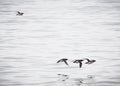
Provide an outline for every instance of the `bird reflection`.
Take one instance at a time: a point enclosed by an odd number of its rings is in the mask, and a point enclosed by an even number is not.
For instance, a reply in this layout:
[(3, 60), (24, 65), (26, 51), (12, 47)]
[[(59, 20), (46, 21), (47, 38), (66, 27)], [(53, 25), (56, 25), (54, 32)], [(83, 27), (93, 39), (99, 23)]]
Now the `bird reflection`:
[(57, 74), (58, 76), (58, 78), (56, 86), (93, 86), (94, 82), (95, 84), (94, 76), (90, 75), (89, 75), (85, 78), (70, 78), (69, 75), (61, 74)]
[(87, 78), (92, 79), (95, 77), (91, 75), (88, 75)]
[(83, 83), (83, 79), (75, 79), (76, 83), (75, 82), (76, 86), (81, 86)]
[(69, 77), (69, 76), (64, 74), (58, 74), (59, 78), (58, 80), (61, 81), (65, 81), (70, 78)]
[(84, 82), (85, 86), (93, 86), (93, 85), (95, 82), (94, 76), (90, 75), (89, 74), (85, 80), (84, 78)]

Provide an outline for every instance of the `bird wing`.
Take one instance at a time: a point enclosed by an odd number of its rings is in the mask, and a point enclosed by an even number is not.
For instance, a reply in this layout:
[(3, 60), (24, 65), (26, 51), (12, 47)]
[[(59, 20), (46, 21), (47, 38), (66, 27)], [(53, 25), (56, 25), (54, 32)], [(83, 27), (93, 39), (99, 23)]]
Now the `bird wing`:
[(92, 62), (87, 62), (84, 64), (90, 64)]
[(85, 59), (89, 62), (91, 60), (87, 59)]
[(17, 11), (18, 14), (21, 14), (19, 13), (21, 12)]
[(68, 65), (67, 61), (64, 61), (66, 65)]
[(73, 63), (78, 63), (78, 60), (74, 60), (76, 61), (73, 61)]
[(79, 65), (80, 69), (82, 67), (82, 63), (80, 63)]
[(61, 62), (63, 60), (58, 60), (57, 63)]
[(75, 61), (72, 62), (75, 63), (76, 63), (76, 59)]

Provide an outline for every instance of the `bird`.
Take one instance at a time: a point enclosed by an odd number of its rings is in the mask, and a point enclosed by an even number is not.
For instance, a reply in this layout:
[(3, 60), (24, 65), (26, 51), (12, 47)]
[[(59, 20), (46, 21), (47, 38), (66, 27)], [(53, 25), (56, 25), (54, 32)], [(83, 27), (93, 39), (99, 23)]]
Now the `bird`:
[(69, 65), (67, 62), (68, 59), (67, 58), (63, 58), (59, 60), (58, 59), (57, 63), (63, 62), (67, 65)]
[(74, 60), (73, 63), (79, 63), (79, 66), (81, 69), (82, 65), (82, 61), (85, 61), (80, 59), (78, 60)]
[(19, 11), (18, 10), (16, 15), (22, 16), (24, 13)]
[(87, 58), (86, 59), (84, 59), (88, 61), (84, 64), (91, 64), (97, 61), (95, 60), (91, 60)]

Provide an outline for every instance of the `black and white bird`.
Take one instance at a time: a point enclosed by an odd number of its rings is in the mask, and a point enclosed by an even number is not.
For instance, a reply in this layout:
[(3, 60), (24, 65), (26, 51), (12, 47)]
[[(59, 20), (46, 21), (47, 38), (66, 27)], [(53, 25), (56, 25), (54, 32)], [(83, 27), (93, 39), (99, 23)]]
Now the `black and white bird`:
[(67, 65), (69, 65), (67, 62), (68, 59), (66, 58), (64, 58), (59, 60), (58, 59), (57, 63), (63, 62)]
[(82, 61), (85, 61), (83, 60), (79, 59), (81, 60), (76, 60), (72, 62), (75, 63), (79, 63), (79, 66), (81, 69), (82, 65)]
[(16, 15), (22, 16), (24, 13), (19, 11), (18, 10)]
[(95, 60), (91, 60), (87, 58), (86, 59), (84, 59), (88, 61), (84, 64), (91, 64), (97, 61)]

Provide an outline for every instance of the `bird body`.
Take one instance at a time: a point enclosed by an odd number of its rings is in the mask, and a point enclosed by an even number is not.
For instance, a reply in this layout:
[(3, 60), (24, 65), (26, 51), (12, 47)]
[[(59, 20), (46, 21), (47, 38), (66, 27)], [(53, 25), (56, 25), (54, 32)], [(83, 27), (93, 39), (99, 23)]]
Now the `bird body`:
[(24, 13), (23, 13), (19, 11), (18, 10), (16, 15), (22, 16)]
[(85, 59), (88, 61), (84, 64), (91, 64), (97, 61), (95, 60)]
[(79, 66), (81, 69), (82, 65), (82, 61), (84, 60), (76, 60), (72, 62), (75, 63), (79, 63)]

